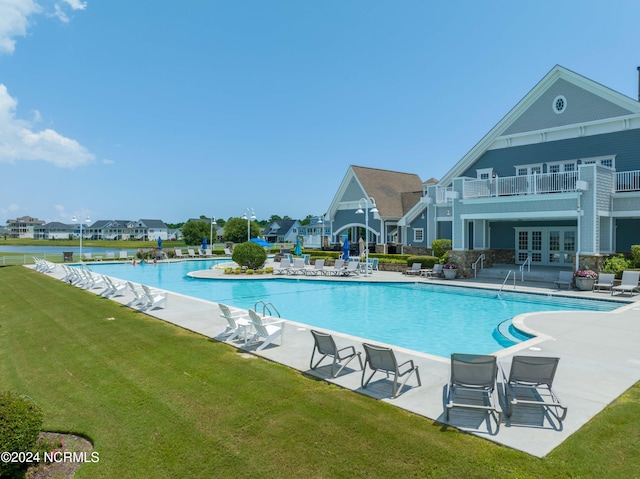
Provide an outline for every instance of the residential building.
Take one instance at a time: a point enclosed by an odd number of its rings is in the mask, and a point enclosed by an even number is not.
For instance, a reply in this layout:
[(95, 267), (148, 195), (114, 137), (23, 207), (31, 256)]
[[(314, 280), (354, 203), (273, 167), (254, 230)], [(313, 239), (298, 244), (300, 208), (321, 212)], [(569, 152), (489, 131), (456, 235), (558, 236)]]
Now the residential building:
[(28, 238), (35, 239), (35, 229), (40, 226), (45, 224), (46, 222), (29, 216), (24, 216), (19, 218), (7, 220), (7, 227), (9, 231), (9, 237), (23, 239)]
[(299, 220), (274, 220), (262, 230), (262, 234), (264, 239), (268, 242), (273, 244), (280, 243), (295, 243), (300, 231), (301, 226)]

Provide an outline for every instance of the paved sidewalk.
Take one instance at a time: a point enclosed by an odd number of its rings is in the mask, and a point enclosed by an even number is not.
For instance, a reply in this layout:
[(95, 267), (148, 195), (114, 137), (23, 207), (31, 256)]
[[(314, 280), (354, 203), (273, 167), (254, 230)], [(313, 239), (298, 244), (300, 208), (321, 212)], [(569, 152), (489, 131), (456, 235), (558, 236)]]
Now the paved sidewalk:
[[(539, 407), (522, 407), (516, 410), (510, 419), (503, 415), (499, 427), (482, 411), (452, 409), (449, 422), (445, 421), (443, 396), (449, 377), (449, 360), (393, 346), (399, 362), (412, 358), (418, 366), (423, 385), (418, 388), (414, 376), (408, 380), (408, 388), (396, 399), (391, 398), (389, 381), (385, 379), (373, 381), (367, 389), (360, 388), (362, 374), (355, 360), (337, 379), (329, 379), (329, 366), (310, 371), (309, 362), (313, 346), (310, 326), (287, 320), (282, 346), (278, 341), (257, 353), (254, 346), (246, 349), (250, 352), (335, 384), (389, 403), (393, 405), (495, 442), (540, 457), (545, 456), (640, 379), (640, 302), (629, 303), (627, 298), (615, 312), (555, 312), (527, 314), (514, 319), (515, 325), (538, 335), (534, 339), (495, 353), (508, 373), (511, 357), (515, 354), (523, 354), (561, 357), (553, 388), (568, 408), (567, 418), (561, 423)], [(215, 303), (170, 292), (167, 307), (145, 312), (149, 315), (209, 337), (215, 337), (227, 324)], [(377, 272), (367, 277), (342, 278), (346, 281), (387, 282), (392, 281), (412, 282), (433, 281), (390, 272)], [(352, 345), (362, 352), (361, 343), (367, 339), (332, 332), (339, 347)], [(518, 286), (517, 291), (541, 292), (545, 294), (568, 294), (539, 284)], [(468, 281), (442, 281), (450, 284), (498, 289), (500, 285)], [(193, 275), (223, 281), (226, 277), (220, 271), (208, 270)], [(575, 296), (609, 298), (608, 294), (573, 292)], [(126, 305), (134, 296), (129, 292), (113, 300)], [(61, 279), (63, 271), (58, 267), (50, 275)], [(317, 280), (312, 276), (295, 276), (296, 280)], [(265, 280), (270, 276), (258, 276), (247, 280)], [(241, 348), (242, 341), (228, 343)], [(640, 294), (631, 299), (640, 299)]]

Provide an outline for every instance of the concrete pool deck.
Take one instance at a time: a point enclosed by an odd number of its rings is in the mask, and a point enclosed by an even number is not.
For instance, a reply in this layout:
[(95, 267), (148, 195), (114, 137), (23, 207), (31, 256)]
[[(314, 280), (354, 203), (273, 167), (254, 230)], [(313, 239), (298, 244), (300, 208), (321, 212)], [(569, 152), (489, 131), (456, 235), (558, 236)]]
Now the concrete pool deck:
[[(422, 386), (418, 388), (414, 375), (398, 398), (391, 399), (390, 381), (378, 374), (366, 390), (360, 384), (362, 375), (355, 360), (336, 380), (329, 377), (330, 364), (311, 371), (309, 365), (313, 344), (309, 325), (287, 320), (282, 346), (279, 341), (258, 352), (250, 346), (246, 351), (340, 386), (388, 403), (419, 415), (538, 457), (545, 456), (640, 379), (640, 295), (612, 298), (621, 302), (621, 307), (613, 312), (553, 312), (522, 315), (514, 320), (518, 327), (536, 333), (537, 338), (494, 353), (508, 374), (511, 357), (518, 354), (561, 357), (553, 388), (568, 408), (567, 418), (561, 423), (540, 407), (518, 407), (509, 419), (504, 414), (498, 428), (485, 412), (453, 408), (449, 421), (445, 421), (444, 404), (445, 387), (449, 379), (449, 359), (392, 346), (400, 363), (411, 358), (419, 367)], [(151, 316), (212, 338), (227, 326), (216, 303), (170, 292), (167, 307), (146, 311)], [(424, 282), (498, 289), (501, 285), (471, 280), (428, 280), (420, 277), (380, 271), (370, 275), (344, 278), (305, 276), (274, 276), (294, 280), (311, 281), (321, 279), (372, 282)], [(519, 283), (515, 291), (588, 298), (611, 299), (609, 293), (558, 290), (555, 286), (538, 283)], [(224, 275), (222, 270), (208, 269), (193, 275), (214, 280), (234, 279), (261, 280), (269, 279), (272, 275), (247, 276)], [(363, 351), (361, 344), (367, 339), (332, 332), (338, 347), (354, 345), (358, 351)], [(112, 299), (125, 306), (133, 297), (132, 292)], [(62, 268), (56, 267), (50, 275), (60, 279), (63, 275)], [(241, 341), (225, 342), (235, 347), (242, 347)], [(93, 289), (97, 295), (103, 289)]]

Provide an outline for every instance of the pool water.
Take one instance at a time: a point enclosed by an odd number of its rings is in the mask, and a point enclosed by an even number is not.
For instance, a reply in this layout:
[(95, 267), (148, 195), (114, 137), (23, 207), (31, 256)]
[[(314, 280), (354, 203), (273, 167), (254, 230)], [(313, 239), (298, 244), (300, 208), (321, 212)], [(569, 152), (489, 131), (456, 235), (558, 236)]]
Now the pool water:
[(495, 291), (422, 283), (368, 283), (279, 279), (260, 281), (195, 279), (187, 276), (188, 272), (209, 268), (217, 262), (213, 260), (139, 265), (123, 264), (92, 264), (91, 269), (95, 272), (199, 298), (246, 309), (253, 308), (258, 300), (272, 303), (283, 318), (306, 324), (426, 353), (448, 358), (452, 352), (465, 353), (488, 354), (516, 344), (497, 332), (497, 326), (519, 314), (539, 311), (584, 310), (609, 311), (621, 306), (615, 302), (577, 299), (521, 293), (502, 293), (499, 299)]

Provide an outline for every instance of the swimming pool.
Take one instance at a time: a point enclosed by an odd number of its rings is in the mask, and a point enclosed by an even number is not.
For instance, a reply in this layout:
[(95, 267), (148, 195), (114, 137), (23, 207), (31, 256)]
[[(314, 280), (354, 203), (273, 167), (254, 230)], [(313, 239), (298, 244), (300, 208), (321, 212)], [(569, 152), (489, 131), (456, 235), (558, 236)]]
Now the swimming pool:
[(564, 298), (522, 293), (502, 293), (499, 299), (495, 291), (422, 283), (368, 283), (282, 279), (258, 280), (210, 280), (187, 277), (188, 272), (211, 268), (218, 260), (135, 265), (123, 264), (92, 264), (91, 269), (95, 272), (245, 309), (253, 308), (256, 302), (262, 300), (274, 304), (283, 318), (307, 324), (447, 358), (451, 352), (488, 354), (515, 344), (497, 333), (497, 326), (519, 314), (538, 311), (577, 310), (611, 311), (621, 305), (614, 302)]

